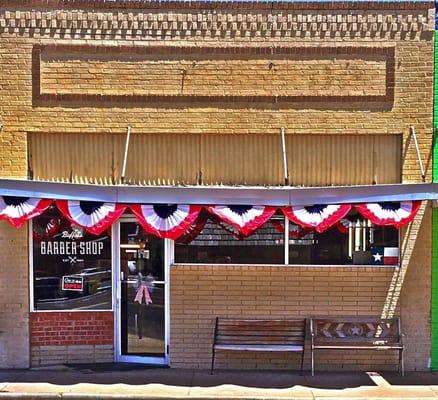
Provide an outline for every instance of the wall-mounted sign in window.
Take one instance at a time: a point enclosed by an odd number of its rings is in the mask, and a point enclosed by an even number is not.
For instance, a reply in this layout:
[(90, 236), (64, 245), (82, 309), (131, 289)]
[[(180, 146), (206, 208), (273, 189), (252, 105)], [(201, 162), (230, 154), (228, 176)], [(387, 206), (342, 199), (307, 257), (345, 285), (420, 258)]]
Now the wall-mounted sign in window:
[(62, 290), (65, 291), (71, 290), (72, 291), (83, 291), (84, 287), (84, 280), (83, 276), (63, 276), (62, 279)]
[(80, 227), (72, 224), (60, 215), (54, 207), (33, 220), (33, 261), (34, 291), (34, 309), (39, 310), (111, 309), (112, 305), (111, 240), (110, 233), (106, 232), (98, 236), (90, 234)]

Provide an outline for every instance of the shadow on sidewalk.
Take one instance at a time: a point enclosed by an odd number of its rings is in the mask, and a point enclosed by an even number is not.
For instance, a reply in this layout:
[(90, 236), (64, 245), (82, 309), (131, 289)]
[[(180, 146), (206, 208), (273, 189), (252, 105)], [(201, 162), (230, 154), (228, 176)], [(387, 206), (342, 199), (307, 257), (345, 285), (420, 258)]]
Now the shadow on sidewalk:
[[(106, 364), (78, 364), (58, 367), (57, 369), (48, 367), (37, 369), (14, 371), (0, 371), (0, 382), (14, 382), (31, 383), (42, 382), (60, 385), (71, 385), (81, 383), (86, 383), (106, 385), (121, 383), (130, 385), (160, 384), (173, 386), (196, 387), (208, 388), (223, 385), (233, 385), (251, 388), (262, 388), (283, 389), (298, 386), (326, 389), (341, 389), (361, 387), (365, 386), (372, 387), (377, 386), (366, 372), (317, 372), (313, 378), (307, 371), (302, 377), (297, 371), (273, 370), (266, 371), (242, 370), (217, 370), (212, 376), (207, 370), (178, 369), (160, 368), (135, 364), (117, 363), (108, 363)], [(393, 385), (404, 384), (416, 384), (420, 385), (438, 383), (438, 375), (428, 373), (408, 375), (402, 378), (395, 374), (383, 374)]]

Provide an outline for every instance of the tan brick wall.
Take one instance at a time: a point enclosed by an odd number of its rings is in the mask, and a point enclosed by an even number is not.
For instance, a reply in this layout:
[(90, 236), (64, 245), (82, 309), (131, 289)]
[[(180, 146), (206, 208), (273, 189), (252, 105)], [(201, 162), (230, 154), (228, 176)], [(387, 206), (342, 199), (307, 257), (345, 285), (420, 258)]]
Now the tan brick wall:
[[(94, 13), (89, 10), (51, 9), (42, 5), (37, 11), (21, 6), (19, 1), (9, 1), (0, 11), (0, 62), (2, 94), (0, 101), (2, 132), (0, 164), (0, 176), (26, 176), (26, 132), (109, 132), (124, 133), (129, 123), (137, 133), (164, 133), (277, 134), (283, 125), (289, 134), (329, 134), (333, 133), (376, 134), (402, 134), (407, 145), (403, 165), (403, 181), (420, 181), (415, 148), (409, 137), (409, 128), (412, 124), (417, 131), (424, 164), (428, 166), (432, 136), (432, 88), (434, 15), (433, 4), (404, 6), (401, 13), (375, 5), (363, 10), (354, 5), (348, 13), (339, 5), (340, 10), (296, 9), (292, 6), (271, 10), (250, 6), (232, 10), (225, 7), (213, 10), (206, 8), (176, 10), (163, 7), (156, 9), (108, 10), (103, 9)], [(289, 48), (351, 48), (354, 53), (360, 49), (391, 49), (395, 51), (394, 76), (386, 75), (386, 92), (394, 90), (394, 101), (366, 100), (352, 100), (348, 97), (326, 101), (305, 98), (280, 107), (273, 100), (261, 107), (249, 99), (239, 103), (239, 99), (230, 99), (220, 104), (198, 101), (194, 95), (176, 106), (168, 99), (153, 102), (142, 99), (106, 99), (79, 97), (68, 101), (48, 99), (32, 100), (32, 75), (36, 83), (40, 74), (32, 61), (32, 48), (39, 45), (123, 46), (126, 50), (122, 55), (126, 60), (132, 49), (142, 48), (143, 54), (151, 46), (195, 47), (215, 55), (215, 48), (238, 46), (259, 49), (279, 46)], [(330, 60), (330, 72), (339, 73), (339, 87), (333, 87), (333, 81), (324, 87), (314, 86), (316, 92), (338, 94), (344, 84), (351, 88), (352, 80), (357, 83), (355, 68), (369, 69), (364, 59), (349, 62)], [(213, 75), (195, 73), (193, 65), (187, 74), (189, 94), (196, 86), (208, 94), (207, 83), (219, 79), (223, 71), (215, 68)], [(275, 71), (275, 61), (264, 55), (253, 59), (245, 68), (263, 76), (266, 70), (248, 68), (263, 59), (267, 67), (273, 62), (271, 73), (283, 90), (289, 86), (288, 76)], [(104, 67), (113, 74), (111, 81), (119, 79), (117, 86), (124, 84), (123, 62), (116, 69), (112, 60)], [(90, 71), (83, 80), (89, 90), (99, 91), (103, 83), (97, 79), (93, 83), (88, 80)], [(232, 88), (249, 83), (246, 74), (238, 73)], [(294, 54), (295, 64), (314, 62), (311, 57)], [(62, 93), (62, 78), (55, 79), (55, 83)], [(377, 88), (381, 87), (380, 74), (375, 76)], [(171, 64), (172, 57), (168, 54), (163, 61)], [(138, 68), (136, 72), (140, 79), (144, 69)], [(131, 92), (126, 81), (126, 87), (119, 89)], [(245, 66), (236, 64), (236, 68), (241, 69)]]
[[(220, 5), (213, 10), (195, 5), (176, 11), (165, 6), (125, 10), (116, 8), (97, 10), (63, 7), (61, 2), (33, 2), (39, 6), (33, 10), (19, 1), (7, 0), (0, 9), (0, 176), (25, 178), (27, 174), (27, 133), (37, 132), (66, 133), (124, 133), (129, 123), (135, 133), (251, 134), (276, 134), (283, 125), (289, 134), (402, 134), (405, 147), (403, 155), (403, 182), (417, 182), (421, 180), (414, 144), (409, 135), (410, 125), (416, 128), (423, 161), (430, 177), (430, 157), (432, 138), (432, 105), (434, 4), (402, 4), (403, 11), (395, 11), (384, 4), (369, 3), (362, 10), (359, 5), (330, 4), (331, 9), (318, 8), (298, 9), (292, 4), (278, 8), (251, 5), (230, 9)], [(238, 46), (256, 48), (285, 47), (294, 48), (345, 47), (355, 49), (392, 49), (395, 55), (393, 76), (386, 74), (386, 93), (394, 92), (393, 99), (332, 99), (328, 101), (307, 98), (280, 106), (273, 102), (263, 106), (248, 99), (230, 99), (226, 104), (199, 102), (193, 94), (195, 87), (206, 91), (207, 83), (219, 79), (222, 73), (196, 75), (189, 71), (188, 78), (201, 80), (188, 87), (191, 91), (183, 104), (173, 104), (167, 98), (155, 103), (143, 98), (104, 99), (79, 96), (72, 99), (35, 97), (41, 75), (33, 56), (34, 46), (59, 44), (135, 48), (148, 48), (155, 45), (179, 47), (194, 46), (202, 49)], [(378, 313), (383, 307), (393, 271), (384, 269), (291, 267), (177, 267), (172, 268), (172, 366), (206, 366), (209, 360), (212, 315), (219, 313), (242, 315), (280, 315), (315, 313), (333, 314)], [(25, 229), (15, 231), (1, 223), (0, 258), (3, 290), (0, 294), (1, 315), (8, 332), (0, 335), (0, 359), (5, 365), (21, 367), (29, 364), (28, 338), (27, 233)], [(412, 247), (414, 255), (407, 271), (402, 294), (402, 313), (408, 329), (408, 368), (425, 369), (429, 342), (430, 223), (428, 214), (418, 235), (423, 240)], [(380, 361), (382, 368), (392, 367), (393, 359), (383, 354), (354, 356), (352, 365), (347, 365), (348, 354), (339, 359), (326, 357), (321, 366), (364, 368)], [(350, 88), (355, 69), (372, 67), (365, 63), (332, 61), (329, 71), (340, 73), (340, 83)], [(243, 72), (260, 61), (256, 58), (245, 66), (227, 61), (241, 72), (232, 76), (234, 87), (247, 82)], [(331, 84), (314, 88), (335, 96), (342, 91)], [(245, 366), (266, 365), (265, 358), (259, 356), (245, 362)], [(280, 87), (289, 85), (287, 73), (275, 75)], [(242, 360), (222, 358), (219, 365), (242, 365)], [(110, 81), (124, 76), (123, 62)], [(61, 77), (55, 75), (53, 84), (63, 90)], [(88, 73), (85, 82), (88, 90), (93, 90)], [(98, 92), (103, 85), (96, 78), (94, 90)], [(274, 362), (283, 365), (285, 361), (281, 357)], [(375, 76), (377, 86), (381, 92), (379, 77)], [(122, 91), (132, 91), (120, 85)]]
[(28, 229), (26, 225), (20, 229), (16, 229), (4, 222), (0, 222), (0, 333), (0, 368), (29, 368), (29, 286), (28, 263)]
[[(189, 265), (177, 264), (171, 267), (171, 319), (170, 357), (172, 367), (208, 368), (211, 360), (211, 348), (215, 317), (258, 317), (275, 318), (348, 315), (384, 315), (394, 296), (399, 294), (393, 284), (400, 276), (400, 268), (365, 267), (361, 266), (265, 266)], [(413, 251), (402, 287), (401, 299), (397, 298), (393, 313), (402, 316), (402, 329), (406, 334), (406, 367), (410, 370), (427, 370), (430, 348), (429, 309), (430, 305), (430, 220), (427, 214), (418, 236), (411, 244)], [(398, 355), (390, 352), (319, 351), (316, 357), (317, 369), (344, 370), (376, 370), (396, 369)], [(290, 368), (292, 364), (299, 367), (299, 355), (252, 353), (223, 353), (218, 355), (218, 368)], [(305, 359), (309, 365), (309, 351)]]
[[(171, 269), (171, 328), (170, 349), (171, 367), (193, 367), (208, 368), (210, 360), (215, 316), (283, 318), (297, 316), (308, 317), (314, 315), (381, 315), (393, 273), (393, 268), (366, 267), (354, 266), (350, 267), (282, 266), (227, 266), (223, 265), (199, 266), (174, 265)], [(355, 369), (363, 369), (378, 365), (379, 369), (392, 368), (396, 359), (390, 355), (381, 353), (321, 352), (316, 357), (318, 368)], [(298, 367), (298, 356), (279, 354), (244, 354), (224, 352), (218, 356), (218, 367), (259, 368), (276, 368), (290, 365), (293, 356)]]
[[(411, 229), (404, 230), (405, 234), (404, 238), (410, 238), (406, 241), (405, 248), (405, 255), (406, 263), (409, 259), (399, 301), (401, 308), (401, 315), (403, 322), (403, 329), (406, 336), (405, 340), (407, 345), (406, 352), (406, 368), (409, 370), (423, 370), (428, 369), (430, 362), (431, 339), (430, 332), (431, 288), (431, 261), (432, 237), (431, 233), (432, 227), (431, 210), (430, 206), (427, 206), (421, 221), (421, 210), (418, 219), (411, 225)], [(415, 222), (421, 222), (419, 226)]]

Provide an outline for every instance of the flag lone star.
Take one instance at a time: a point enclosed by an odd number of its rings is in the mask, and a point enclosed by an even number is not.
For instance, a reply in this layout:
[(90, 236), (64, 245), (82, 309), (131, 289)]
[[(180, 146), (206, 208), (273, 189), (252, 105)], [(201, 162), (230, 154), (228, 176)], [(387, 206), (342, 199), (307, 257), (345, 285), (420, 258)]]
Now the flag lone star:
[(373, 257), (375, 262), (380, 261), (382, 261), (382, 257), (384, 256), (378, 253), (374, 254)]

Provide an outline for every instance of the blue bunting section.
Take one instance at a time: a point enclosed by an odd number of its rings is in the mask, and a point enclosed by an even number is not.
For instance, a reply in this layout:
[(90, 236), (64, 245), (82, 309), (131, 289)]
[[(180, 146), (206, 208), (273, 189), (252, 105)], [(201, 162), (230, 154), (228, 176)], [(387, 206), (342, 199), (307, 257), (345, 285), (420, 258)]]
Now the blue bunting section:
[[(144, 230), (160, 238), (166, 238), (188, 243), (202, 231), (207, 219), (226, 224), (236, 230), (235, 236), (240, 239), (250, 235), (268, 221), (280, 209), (287, 218), (295, 224), (290, 227), (291, 237), (301, 237), (312, 230), (321, 233), (334, 226), (342, 233), (348, 233), (349, 222), (346, 217), (353, 207), (364, 217), (375, 225), (400, 227), (412, 221), (420, 209), (421, 201), (411, 201), (356, 204), (342, 204), (276, 207), (272, 206), (226, 205), (215, 205), (143, 204), (122, 204), (88, 201), (64, 200), (56, 200), (55, 204), (63, 216), (73, 223), (93, 234), (98, 235), (105, 231), (121, 217), (128, 208), (134, 213)], [(48, 199), (0, 196), (0, 218), (7, 221), (17, 228), (21, 227), (26, 221), (41, 214), (52, 205), (53, 201)], [(44, 227), (36, 226), (33, 233), (39, 237), (48, 237), (60, 227), (55, 218)], [(276, 221), (272, 221), (278, 231), (284, 232), (284, 227)]]

